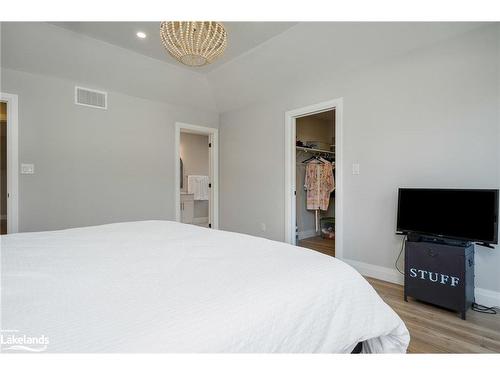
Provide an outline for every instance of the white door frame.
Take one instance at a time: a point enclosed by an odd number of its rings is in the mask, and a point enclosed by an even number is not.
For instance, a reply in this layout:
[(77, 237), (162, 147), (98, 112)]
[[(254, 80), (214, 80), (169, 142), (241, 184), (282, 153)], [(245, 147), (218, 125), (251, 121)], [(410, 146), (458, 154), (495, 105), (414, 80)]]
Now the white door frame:
[(296, 197), (294, 193), (296, 190), (296, 118), (312, 114), (335, 109), (335, 214), (335, 249), (336, 257), (341, 259), (343, 256), (343, 211), (342, 207), (343, 201), (342, 168), (343, 170), (342, 157), (342, 116), (343, 98), (336, 99), (292, 110), (285, 113), (285, 189), (284, 193), (285, 199), (285, 242), (295, 245), (296, 225)]
[(19, 173), (18, 172), (18, 95), (0, 92), (0, 102), (7, 102), (7, 233), (14, 233), (18, 232), (19, 211), (18, 182)]
[(209, 168), (211, 188), (210, 190), (209, 213), (209, 221), (213, 229), (218, 229), (219, 225), (219, 208), (218, 201), (219, 195), (218, 184), (219, 180), (218, 171), (218, 129), (214, 128), (189, 124), (180, 122), (175, 122), (175, 178), (175, 220), (180, 222), (181, 218), (180, 201), (180, 133), (190, 133), (194, 134), (207, 135), (211, 144), (209, 151)]

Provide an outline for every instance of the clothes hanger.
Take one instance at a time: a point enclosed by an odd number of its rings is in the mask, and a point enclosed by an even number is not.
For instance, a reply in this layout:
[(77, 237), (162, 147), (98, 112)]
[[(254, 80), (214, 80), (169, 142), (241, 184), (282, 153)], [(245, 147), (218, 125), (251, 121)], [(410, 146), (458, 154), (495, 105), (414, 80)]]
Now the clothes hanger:
[(306, 163), (313, 159), (314, 159), (317, 157), (314, 155), (312, 156), (307, 159), (303, 161), (302, 162), (302, 163)]
[(325, 163), (330, 163), (331, 165), (331, 162), (327, 159), (324, 158), (320, 156), (319, 159)]
[(322, 163), (324, 163), (324, 161), (319, 157), (315, 155), (314, 155), (309, 158), (303, 161), (302, 163), (307, 163), (312, 160), (313, 160), (313, 159)]

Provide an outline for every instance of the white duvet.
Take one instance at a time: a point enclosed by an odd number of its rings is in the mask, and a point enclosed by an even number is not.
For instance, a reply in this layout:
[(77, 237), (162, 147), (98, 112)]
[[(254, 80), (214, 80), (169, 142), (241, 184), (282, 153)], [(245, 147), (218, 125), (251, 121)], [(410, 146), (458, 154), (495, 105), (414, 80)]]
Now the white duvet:
[[(1, 325), (4, 341), (9, 333), (47, 338), (49, 344), (41, 349), (51, 352), (309, 352), (348, 353), (362, 340), (364, 352), (405, 352), (409, 341), (408, 331), (401, 320), (356, 270), (341, 261), (314, 251), (252, 236), (208, 229), (167, 221), (143, 221), (57, 231), (17, 234), (1, 236)], [(3, 351), (16, 351), (14, 347), (3, 344)]]

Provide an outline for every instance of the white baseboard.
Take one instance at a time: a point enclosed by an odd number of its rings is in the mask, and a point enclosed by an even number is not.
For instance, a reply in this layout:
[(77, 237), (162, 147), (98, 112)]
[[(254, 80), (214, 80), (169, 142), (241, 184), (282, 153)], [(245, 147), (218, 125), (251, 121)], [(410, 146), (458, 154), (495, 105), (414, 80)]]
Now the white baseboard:
[(372, 277), (381, 280), (402, 285), (404, 284), (404, 277), (397, 270), (385, 267), (375, 265), (353, 260), (343, 258), (345, 259), (341, 260), (350, 265), (356, 269), (360, 273), (365, 276)]
[(207, 223), (209, 222), (209, 218), (207, 217), (194, 217), (193, 220), (193, 224), (202, 224)]
[(475, 297), (476, 303), (486, 306), (491, 306), (500, 307), (500, 292), (498, 292), (491, 290), (476, 287), (475, 290)]
[(298, 239), (301, 240), (305, 238), (308, 238), (316, 236), (316, 232), (314, 229), (310, 229), (312, 230), (309, 230), (298, 232)]
[[(350, 265), (363, 275), (385, 281), (402, 285), (404, 284), (404, 277), (396, 269), (389, 268), (370, 264), (358, 261), (347, 259), (343, 259), (341, 260)], [(500, 307), (500, 292), (476, 287), (475, 290), (475, 297), (476, 303), (487, 306), (493, 306)]]

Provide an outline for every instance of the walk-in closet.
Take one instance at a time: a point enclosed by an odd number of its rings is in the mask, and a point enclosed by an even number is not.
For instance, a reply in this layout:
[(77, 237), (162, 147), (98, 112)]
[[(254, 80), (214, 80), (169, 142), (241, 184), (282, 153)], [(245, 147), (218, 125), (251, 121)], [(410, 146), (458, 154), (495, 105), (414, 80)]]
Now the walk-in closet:
[(296, 231), (296, 243), (300, 246), (310, 248), (331, 256), (335, 256), (335, 109), (296, 118)]

